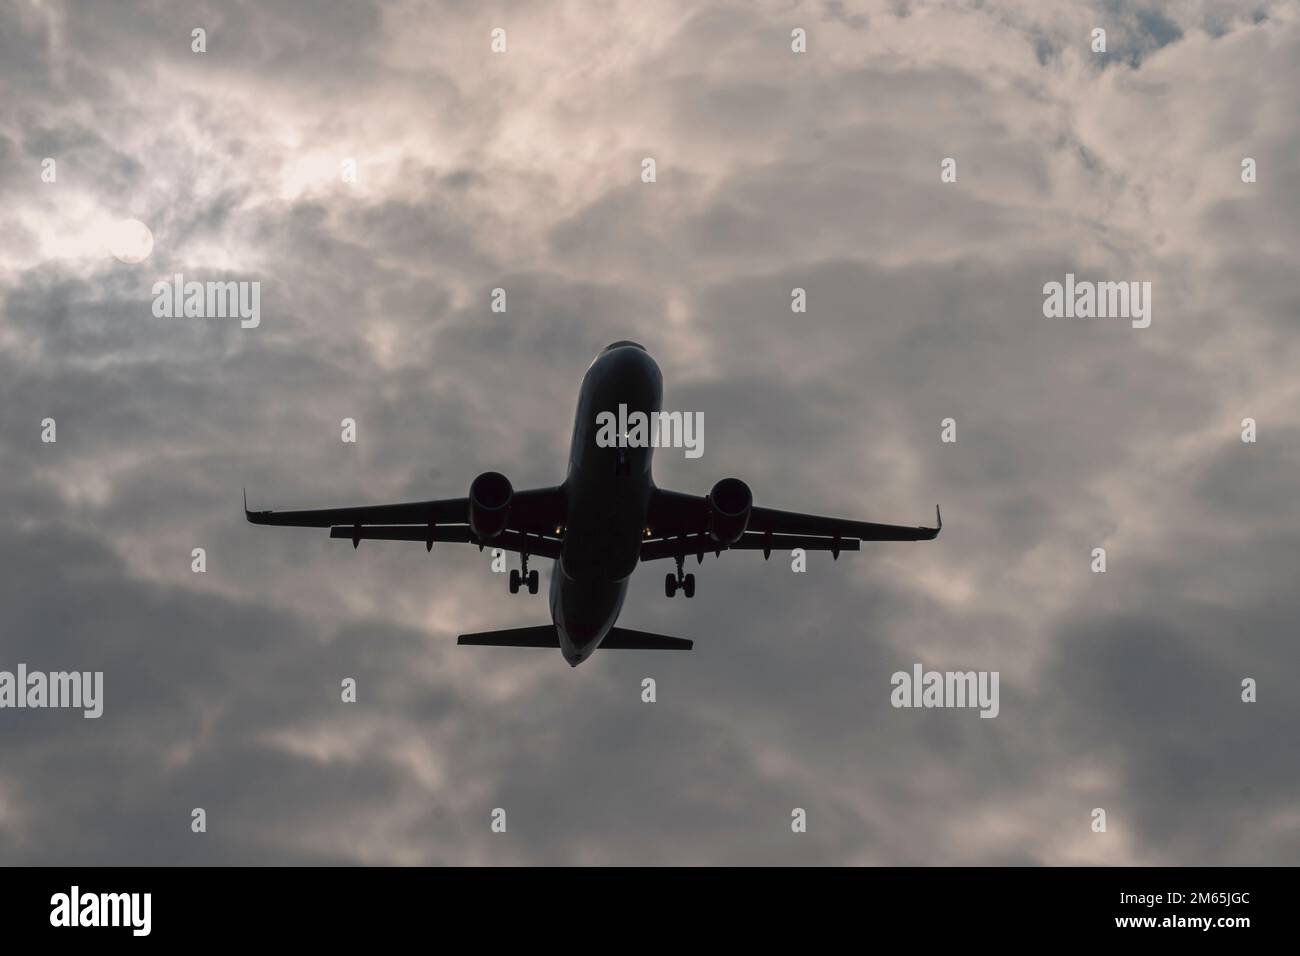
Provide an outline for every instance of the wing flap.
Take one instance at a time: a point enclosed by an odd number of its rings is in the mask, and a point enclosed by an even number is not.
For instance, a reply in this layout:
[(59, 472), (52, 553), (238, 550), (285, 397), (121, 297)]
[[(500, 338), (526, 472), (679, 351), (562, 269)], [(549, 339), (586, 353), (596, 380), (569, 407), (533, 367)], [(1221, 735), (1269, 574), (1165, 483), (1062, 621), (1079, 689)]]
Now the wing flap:
[(808, 551), (860, 551), (859, 539), (785, 534), (780, 535), (746, 532), (738, 541), (729, 546), (720, 546), (706, 534), (686, 535), (679, 538), (646, 541), (641, 547), (641, 560), (646, 561), (730, 550), (788, 551), (798, 547)]
[(416, 525), (360, 525), (356, 526), (335, 526), (330, 529), (330, 537), (335, 539), (426, 541), (460, 543), (469, 543), (473, 541), (472, 533), (467, 525), (436, 525), (432, 528)]
[[(335, 526), (330, 529), (330, 538), (358, 541), (363, 540), (390, 540), (427, 542), (478, 543), (468, 525), (433, 526), (400, 525), (396, 526)], [(560, 557), (561, 543), (559, 539), (510, 531), (506, 531), (494, 538), (481, 542), (484, 547), (554, 559)]]

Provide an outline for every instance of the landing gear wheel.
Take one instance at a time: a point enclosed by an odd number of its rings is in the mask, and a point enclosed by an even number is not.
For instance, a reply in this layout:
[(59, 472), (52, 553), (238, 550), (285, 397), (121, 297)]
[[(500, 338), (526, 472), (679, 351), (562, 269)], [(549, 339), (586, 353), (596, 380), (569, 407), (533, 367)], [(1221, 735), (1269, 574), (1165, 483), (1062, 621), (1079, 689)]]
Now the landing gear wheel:
[(539, 579), (537, 570), (533, 570), (527, 574), (527, 585), (529, 593), (534, 595), (538, 593)]
[(687, 599), (693, 598), (695, 593), (695, 575), (691, 573), (686, 575), (682, 586), (684, 594)]
[(668, 573), (665, 577), (665, 595), (669, 598), (674, 597), (677, 589), (677, 579), (672, 573)]
[(521, 582), (520, 578), (520, 574), (517, 569), (513, 569), (510, 571), (509, 582), (509, 589), (511, 594), (517, 594), (519, 590)]

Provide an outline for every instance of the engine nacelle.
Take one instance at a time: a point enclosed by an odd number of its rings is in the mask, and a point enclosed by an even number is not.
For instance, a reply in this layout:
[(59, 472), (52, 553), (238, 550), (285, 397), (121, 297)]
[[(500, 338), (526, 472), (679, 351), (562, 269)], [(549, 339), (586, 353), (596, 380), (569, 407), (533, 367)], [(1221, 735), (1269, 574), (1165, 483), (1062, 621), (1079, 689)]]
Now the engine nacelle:
[(509, 508), (513, 494), (512, 483), (503, 475), (496, 472), (485, 472), (476, 477), (471, 485), (468, 498), (469, 506), (469, 522), (472, 533), (480, 540), (490, 540), (498, 536), (506, 529)]
[(718, 481), (712, 488), (708, 496), (709, 509), (708, 530), (710, 537), (719, 544), (729, 546), (739, 540), (748, 525), (752, 504), (752, 494), (745, 482), (735, 478), (728, 478)]

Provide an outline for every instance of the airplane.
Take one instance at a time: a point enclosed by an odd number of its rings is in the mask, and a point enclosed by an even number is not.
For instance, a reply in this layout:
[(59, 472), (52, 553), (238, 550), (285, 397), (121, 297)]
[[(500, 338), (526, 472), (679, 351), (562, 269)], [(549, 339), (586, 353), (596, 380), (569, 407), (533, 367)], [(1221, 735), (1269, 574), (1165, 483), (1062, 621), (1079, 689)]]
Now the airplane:
[(762, 550), (766, 561), (774, 550), (828, 550), (836, 560), (841, 551), (858, 551), (862, 541), (915, 541), (936, 539), (943, 524), (936, 506), (936, 527), (911, 527), (850, 520), (757, 507), (747, 484), (736, 477), (720, 479), (704, 497), (657, 488), (652, 476), (652, 447), (618, 447), (597, 441), (597, 416), (624, 406), (654, 418), (662, 408), (662, 373), (643, 345), (622, 339), (609, 345), (594, 358), (580, 386), (566, 478), (560, 485), (515, 491), (505, 474), (489, 470), (473, 479), (466, 497), (358, 507), (292, 511), (248, 511), (246, 492), (243, 511), (250, 524), (330, 528), (330, 538), (351, 539), (355, 549), (361, 540), (423, 541), (430, 552), (435, 542), (469, 543), (520, 554), (520, 568), (509, 572), (509, 592), (538, 592), (538, 571), (529, 569), (529, 557), (551, 558), (550, 624), (459, 635), (459, 645), (559, 648), (565, 660), (574, 668), (598, 649), (690, 650), (694, 642), (615, 626), (627, 594), (630, 576), (641, 562), (674, 559), (677, 571), (665, 575), (665, 596), (695, 596), (695, 576), (684, 572), (685, 558), (732, 550)]

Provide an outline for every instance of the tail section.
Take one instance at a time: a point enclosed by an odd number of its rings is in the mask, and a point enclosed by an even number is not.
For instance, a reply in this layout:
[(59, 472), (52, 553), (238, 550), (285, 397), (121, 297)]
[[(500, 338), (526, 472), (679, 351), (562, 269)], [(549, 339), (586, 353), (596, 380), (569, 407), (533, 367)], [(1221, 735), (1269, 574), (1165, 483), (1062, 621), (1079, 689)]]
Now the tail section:
[(628, 629), (613, 627), (601, 644), (601, 649), (672, 650), (692, 650), (694, 641)]
[[(555, 626), (549, 624), (540, 626), (499, 630), (460, 635), (457, 644), (469, 646), (540, 647), (556, 648), (560, 646)], [(694, 641), (616, 627), (611, 629), (599, 646), (603, 649), (648, 650), (691, 650)]]
[(549, 625), (491, 631), (460, 635), (457, 640), (458, 645), (556, 648), (560, 646), (554, 623)]

